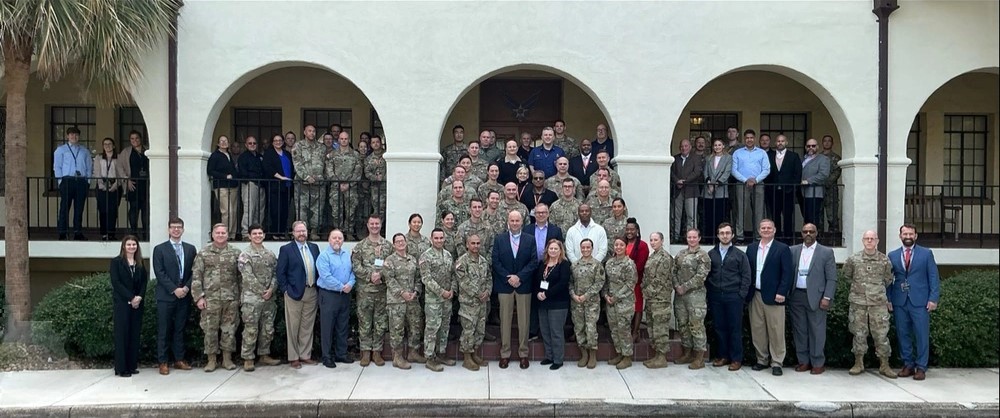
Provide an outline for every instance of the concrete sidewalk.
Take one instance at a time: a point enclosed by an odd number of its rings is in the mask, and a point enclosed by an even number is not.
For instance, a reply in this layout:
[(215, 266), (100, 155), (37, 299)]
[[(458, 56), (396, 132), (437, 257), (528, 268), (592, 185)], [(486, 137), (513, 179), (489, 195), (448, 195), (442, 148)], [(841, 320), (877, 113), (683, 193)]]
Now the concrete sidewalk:
[(483, 414), (552, 415), (607, 414), (658, 415), (712, 414), (765, 415), (851, 415), (908, 410), (918, 414), (997, 415), (1000, 380), (997, 369), (932, 369), (923, 383), (907, 379), (886, 379), (871, 370), (859, 376), (849, 376), (846, 370), (830, 370), (818, 377), (786, 368), (785, 376), (773, 377), (769, 371), (755, 372), (745, 368), (737, 373), (710, 366), (696, 372), (676, 365), (653, 371), (640, 365), (621, 371), (602, 363), (593, 371), (570, 364), (555, 372), (534, 362), (527, 371), (513, 366), (503, 371), (493, 361), (483, 370), (473, 373), (456, 365), (436, 374), (420, 366), (406, 372), (388, 366), (362, 368), (356, 363), (331, 369), (311, 365), (295, 371), (286, 365), (259, 368), (252, 373), (220, 370), (209, 374), (198, 369), (161, 376), (152, 368), (130, 378), (118, 378), (109, 370), (28, 371), (0, 373), (0, 416), (37, 415), (84, 416), (107, 415), (207, 415), (244, 416), (248, 414), (321, 416), (334, 415), (460, 415)]

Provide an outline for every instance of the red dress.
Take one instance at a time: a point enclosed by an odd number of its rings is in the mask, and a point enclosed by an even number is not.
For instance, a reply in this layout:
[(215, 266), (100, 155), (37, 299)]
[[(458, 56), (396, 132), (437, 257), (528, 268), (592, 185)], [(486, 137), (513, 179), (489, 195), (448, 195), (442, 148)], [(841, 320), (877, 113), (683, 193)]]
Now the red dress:
[[(636, 265), (637, 275), (638, 279), (634, 289), (635, 297), (635, 312), (642, 312), (643, 306), (643, 298), (641, 286), (643, 279), (645, 266), (649, 256), (649, 249), (648, 244), (639, 238), (638, 240), (628, 243), (626, 248), (626, 252)], [(639, 245), (635, 245), (637, 242)]]

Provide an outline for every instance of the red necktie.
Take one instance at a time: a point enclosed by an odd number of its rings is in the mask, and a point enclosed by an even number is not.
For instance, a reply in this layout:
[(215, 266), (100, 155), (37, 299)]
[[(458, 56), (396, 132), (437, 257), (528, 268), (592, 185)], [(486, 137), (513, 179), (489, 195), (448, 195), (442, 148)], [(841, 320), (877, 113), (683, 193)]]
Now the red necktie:
[(910, 267), (911, 257), (912, 253), (912, 249), (908, 248), (904, 249), (904, 261), (905, 269), (908, 271)]

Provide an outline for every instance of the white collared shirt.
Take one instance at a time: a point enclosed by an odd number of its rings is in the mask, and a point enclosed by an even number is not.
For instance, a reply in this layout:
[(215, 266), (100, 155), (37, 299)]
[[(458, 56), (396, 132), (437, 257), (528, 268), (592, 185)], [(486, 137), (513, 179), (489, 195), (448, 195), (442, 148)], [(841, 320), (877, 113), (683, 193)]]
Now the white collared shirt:
[(815, 242), (810, 246), (803, 245), (798, 262), (798, 267), (796, 284), (796, 288), (803, 289), (807, 288), (807, 278), (816, 246)]

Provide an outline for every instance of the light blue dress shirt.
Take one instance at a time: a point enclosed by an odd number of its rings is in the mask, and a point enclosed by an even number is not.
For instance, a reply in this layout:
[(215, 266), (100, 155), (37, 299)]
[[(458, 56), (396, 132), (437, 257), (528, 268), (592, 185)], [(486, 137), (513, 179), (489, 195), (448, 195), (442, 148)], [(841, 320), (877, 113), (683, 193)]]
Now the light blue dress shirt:
[(73, 145), (65, 143), (57, 148), (54, 153), (54, 174), (61, 184), (61, 178), (68, 176), (74, 176), (89, 177), (93, 174), (92, 159), (89, 150), (80, 144)]
[(351, 264), (351, 254), (342, 248), (338, 251), (334, 251), (331, 247), (327, 247), (319, 256), (316, 263), (316, 267), (319, 274), (317, 285), (323, 289), (341, 292), (346, 285), (350, 285), (353, 289), (356, 281)]
[(733, 155), (732, 176), (741, 182), (745, 182), (750, 178), (755, 178), (758, 183), (762, 182), (770, 173), (770, 165), (767, 152), (758, 147), (748, 150), (744, 147), (735, 151)]

